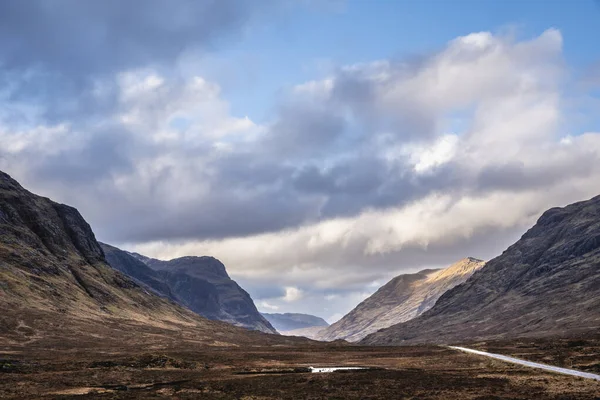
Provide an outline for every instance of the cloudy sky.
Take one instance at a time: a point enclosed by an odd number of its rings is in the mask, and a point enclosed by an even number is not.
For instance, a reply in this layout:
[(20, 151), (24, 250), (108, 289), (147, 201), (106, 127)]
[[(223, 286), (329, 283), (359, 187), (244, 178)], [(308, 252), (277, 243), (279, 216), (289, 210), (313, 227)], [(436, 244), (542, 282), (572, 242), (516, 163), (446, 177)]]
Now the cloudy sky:
[(594, 1), (507, 2), (460, 0), (453, 5), (441, 1), (177, 0), (82, 1), (76, 0), (5, 0), (0, 2), (0, 167), (32, 191), (75, 206), (91, 224), (100, 240), (164, 260), (185, 255), (212, 255), (222, 260), (232, 276), (249, 291), (262, 311), (307, 312), (335, 321), (394, 275), (447, 265), (464, 257), (492, 258), (513, 242), (548, 208), (600, 195), (600, 5)]

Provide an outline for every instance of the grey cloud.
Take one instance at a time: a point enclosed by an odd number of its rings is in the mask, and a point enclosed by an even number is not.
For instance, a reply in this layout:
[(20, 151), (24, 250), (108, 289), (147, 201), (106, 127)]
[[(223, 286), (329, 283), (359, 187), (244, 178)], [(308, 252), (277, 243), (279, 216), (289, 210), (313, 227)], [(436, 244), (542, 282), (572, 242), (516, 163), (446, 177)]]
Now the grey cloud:
[(343, 117), (334, 109), (321, 105), (287, 104), (282, 106), (277, 120), (270, 128), (268, 134), (260, 144), (271, 156), (280, 157), (290, 160), (298, 158), (318, 158), (330, 153), (334, 150), (340, 139), (345, 134), (346, 123)]
[(565, 164), (559, 160), (555, 163), (551, 165), (544, 165), (543, 168), (535, 166), (526, 167), (523, 162), (512, 162), (499, 165), (493, 165), (482, 168), (477, 177), (475, 186), (479, 191), (492, 190), (510, 190), (539, 189), (557, 184), (557, 183), (566, 182), (574, 177), (588, 176), (594, 173), (594, 167), (599, 161), (597, 155), (591, 153), (586, 154), (580, 154), (578, 162), (574, 163), (570, 162)]
[[(214, 193), (194, 202), (177, 203), (170, 205), (168, 200), (163, 198), (145, 198), (143, 193), (138, 194), (130, 191), (129, 196), (135, 197), (136, 201), (129, 201), (120, 193), (98, 193), (98, 201), (102, 198), (112, 198), (111, 210), (99, 210), (100, 204), (86, 203), (81, 205), (82, 212), (86, 210), (100, 237), (115, 242), (140, 242), (154, 240), (180, 240), (194, 238), (220, 238), (234, 236), (242, 236), (264, 232), (275, 231), (303, 223), (311, 213), (313, 207), (283, 193), (271, 192), (257, 195), (241, 196), (237, 195), (234, 190), (224, 190), (213, 188)], [(158, 192), (165, 190), (161, 187)]]
[(247, 279), (243, 277), (235, 277), (235, 279), (240, 286), (245, 290), (250, 293), (252, 297), (255, 301), (259, 300), (277, 298), (283, 297), (285, 295), (285, 291), (283, 287), (277, 285), (272, 282), (258, 281)]
[(371, 79), (363, 74), (359, 71), (354, 72), (342, 70), (338, 70), (336, 76), (332, 90), (332, 99), (336, 102), (346, 105), (351, 105), (357, 109), (366, 111), (372, 107), (373, 103), (377, 100), (375, 86)]
[[(393, 111), (376, 108), (382, 86), (392, 86), (402, 80), (413, 76), (432, 62), (431, 56), (386, 64), (383, 82), (372, 79), (367, 67), (334, 71), (332, 95), (310, 100), (289, 99), (280, 104), (274, 123), (265, 127), (266, 133), (256, 141), (227, 143), (232, 149), (216, 155), (210, 139), (189, 145), (153, 143), (139, 132), (133, 134), (118, 126), (92, 136), (84, 146), (52, 157), (29, 155), (35, 168), (27, 165), (29, 181), (38, 187), (42, 186), (61, 201), (73, 203), (89, 218), (101, 238), (107, 241), (134, 242), (159, 240), (211, 239), (279, 231), (335, 217), (355, 216), (365, 210), (399, 207), (435, 192), (449, 193), (457, 197), (464, 193), (479, 194), (500, 189), (524, 189), (536, 182), (542, 186), (567, 177), (569, 173), (584, 175), (596, 159), (592, 157), (579, 162), (576, 171), (569, 160), (565, 167), (523, 171), (518, 165), (489, 165), (474, 175), (456, 160), (442, 165), (425, 174), (417, 174), (408, 161), (391, 166), (382, 153), (380, 130), (391, 132), (390, 146), (401, 144), (420, 133), (419, 140), (426, 144), (433, 132), (438, 117), (430, 109), (402, 98)], [(176, 83), (166, 86), (157, 104), (152, 103), (150, 108), (177, 103), (185, 89)], [(138, 30), (152, 22), (155, 10), (145, 10), (130, 36), (125, 35), (123, 40), (148, 45)], [(108, 27), (115, 21), (115, 3), (107, 2), (108, 9), (92, 18), (90, 26), (97, 20)], [(92, 129), (98, 120), (96, 115), (77, 116), (73, 130), (83, 132)], [(194, 29), (185, 22), (175, 23), (171, 25), (158, 25), (158, 29), (174, 26), (171, 38)], [(117, 173), (133, 179), (126, 192), (113, 181)], [(133, 54), (131, 59), (119, 60), (114, 68), (145, 61)], [(69, 12), (80, 12), (85, 3), (79, 3), (75, 10), (42, 10), (52, 15)], [(198, 12), (212, 10), (209, 6), (183, 2)], [(161, 60), (161, 51), (169, 53), (172, 49), (150, 50), (153, 60)], [(157, 160), (166, 154), (177, 165), (163, 164)], [(139, 162), (150, 163), (153, 172), (140, 171)], [(146, 110), (145, 120), (154, 120), (155, 112)], [(154, 134), (154, 124), (148, 123), (146, 135)], [(166, 18), (177, 20), (177, 15), (165, 10)], [(228, 1), (211, 7), (227, 7), (234, 3)], [(170, 81), (182, 78), (165, 75)], [(149, 181), (138, 186), (137, 179)], [(129, 4), (123, 12), (132, 13)], [(196, 166), (195, 160), (202, 160), (201, 166)], [(206, 188), (196, 192), (195, 187)]]
[(218, 35), (237, 29), (248, 15), (251, 3), (237, 0), (204, 1), (178, 0), (174, 3), (157, 0), (108, 0), (97, 2), (70, 0), (56, 0), (51, 2), (36, 0), (25, 2), (18, 0), (7, 0), (0, 3), (0, 43), (3, 47), (2, 64), (6, 70), (40, 67), (76, 78), (84, 78), (90, 74), (104, 74), (141, 65), (150, 65), (175, 59), (187, 46), (206, 46), (215, 41)]
[(81, 148), (44, 157), (44, 160), (38, 160), (33, 163), (32, 173), (37, 179), (45, 181), (53, 181), (60, 180), (63, 184), (83, 186), (93, 186), (100, 180), (117, 172), (131, 172), (133, 167), (131, 157), (132, 138), (128, 132), (119, 126), (109, 127), (93, 132)]
[[(378, 156), (372, 132), (387, 125), (386, 116), (373, 108), (378, 85), (359, 70), (349, 71), (338, 70), (331, 98), (317, 101), (285, 100), (278, 108), (278, 114), (264, 137), (254, 144), (235, 147), (232, 153), (213, 158), (210, 144), (178, 149), (155, 146), (119, 127), (102, 135), (94, 133), (82, 148), (37, 160), (29, 174), (33, 182), (44, 182), (43, 186), (60, 183), (61, 190), (54, 190), (65, 201), (74, 200), (90, 217), (100, 236), (109, 240), (136, 242), (163, 239), (219, 238), (275, 231), (330, 217), (355, 215), (365, 209), (395, 206), (435, 189), (438, 181), (421, 181), (409, 170), (390, 170)], [(181, 1), (181, 8), (158, 1), (118, 3), (110, 0), (105, 3), (85, 3), (68, 0), (58, 0), (55, 8), (44, 2), (35, 2), (26, 7), (22, 3), (10, 0), (0, 5), (0, 13), (8, 22), (2, 25), (0, 39), (13, 48), (4, 55), (3, 69), (13, 75), (18, 68), (39, 66), (43, 71), (29, 80), (20, 75), (17, 94), (49, 105), (47, 118), (74, 123), (74, 131), (86, 132), (113, 111), (118, 93), (114, 80), (103, 81), (103, 97), (94, 96), (92, 78), (118, 72), (125, 68), (168, 63), (187, 46), (205, 46), (217, 36), (234, 30), (252, 11), (246, 1), (244, 7), (236, 7), (238, 1), (206, 2)], [(189, 169), (197, 182), (178, 181), (177, 172), (167, 165), (154, 174), (148, 187), (130, 187), (127, 194), (112, 181), (115, 173), (136, 173), (134, 162), (155, 158), (170, 151), (183, 161), (206, 158), (206, 169)], [(195, 201), (181, 200), (193, 184), (208, 186), (208, 193)], [(178, 96), (178, 85), (165, 88), (162, 98), (165, 105)], [(348, 112), (358, 118), (351, 127), (346, 119)], [(197, 17), (211, 19), (205, 24), (198, 24)], [(37, 52), (37, 46), (46, 41), (47, 47)], [(399, 130), (417, 131), (409, 124)], [(111, 203), (110, 211), (101, 207)], [(397, 69), (407, 68), (398, 63)], [(183, 186), (175, 189), (174, 182)]]
[(382, 104), (382, 93), (386, 93), (398, 83), (415, 75), (431, 61), (431, 57), (424, 56), (418, 59), (410, 58), (403, 61), (391, 62), (383, 67), (385, 77), (375, 79), (369, 71), (369, 67), (337, 70), (331, 92), (331, 101), (339, 107), (348, 110), (355, 116), (359, 117), (359, 121), (365, 130), (370, 132), (383, 131), (392, 133), (397, 141), (431, 138), (435, 133), (436, 123), (436, 116), (430, 105), (421, 103), (415, 98), (396, 99), (399, 103), (394, 105), (390, 110), (390, 105)]
[(585, 87), (600, 88), (600, 59), (591, 65), (587, 67), (583, 74), (582, 73), (581, 82)]
[[(102, 110), (115, 108), (114, 83), (109, 80), (116, 72), (139, 67), (160, 67), (174, 63), (180, 54), (187, 50), (205, 50), (218, 45), (223, 38), (237, 34), (248, 19), (259, 9), (268, 9), (274, 4), (269, 0), (255, 3), (241, 0), (198, 1), (188, 0), (165, 1), (159, 0), (113, 0), (95, 1), (57, 0), (50, 2), (42, 0), (8, 0), (0, 2), (0, 82), (11, 83), (4, 88), (10, 88), (10, 101), (38, 102), (45, 111), (43, 116), (52, 122), (67, 118), (76, 118), (82, 113), (102, 116)], [(102, 80), (104, 96), (94, 96), (95, 85)]]
[(299, 192), (323, 194), (332, 194), (341, 193), (357, 195), (368, 193), (376, 189), (386, 180), (386, 176), (387, 168), (382, 161), (372, 157), (356, 157), (337, 164), (330, 168), (322, 169), (315, 165), (309, 165), (299, 168), (296, 172), (293, 178), (295, 187)]

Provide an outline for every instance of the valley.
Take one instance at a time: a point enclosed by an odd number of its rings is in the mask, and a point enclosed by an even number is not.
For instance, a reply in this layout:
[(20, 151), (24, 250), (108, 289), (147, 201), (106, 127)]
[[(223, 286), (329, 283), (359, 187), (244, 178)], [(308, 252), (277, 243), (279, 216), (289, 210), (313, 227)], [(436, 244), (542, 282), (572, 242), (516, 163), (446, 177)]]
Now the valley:
[(124, 399), (295, 400), (600, 400), (600, 45), (600, 1), (379, 0), (0, 0), (0, 400), (119, 400)]
[[(109, 342), (83, 341), (79, 348), (46, 348), (42, 343), (32, 346), (3, 346), (0, 353), (1, 362), (0, 399), (144, 399), (148, 398), (207, 399), (270, 399), (293, 398), (328, 399), (426, 398), (431, 399), (596, 399), (600, 394), (600, 383), (589, 379), (578, 378), (519, 366), (435, 346), (372, 347), (343, 344), (326, 344), (304, 341), (284, 345), (276, 342), (241, 346), (204, 346), (185, 341), (138, 346), (136, 336), (118, 346)], [(373, 369), (325, 373), (311, 373), (306, 370), (311, 366), (364, 366)], [(597, 341), (583, 341), (598, 355)]]
[[(0, 172), (0, 306), (0, 399), (143, 399), (150, 398), (263, 399), (300, 398), (319, 399), (418, 398), (439, 399), (597, 399), (600, 395), (600, 381), (520, 365), (451, 348), (449, 344), (593, 374), (600, 369), (600, 342), (597, 306), (600, 197), (545, 212), (532, 229), (500, 256), (487, 262), (468, 257), (443, 270), (428, 270), (395, 278), (331, 327), (323, 319), (305, 313), (260, 314), (248, 293), (228, 277), (224, 264), (212, 257), (183, 257), (164, 262), (97, 242), (93, 231), (76, 209), (28, 192), (9, 176)], [(292, 332), (325, 332), (341, 328), (360, 340), (357, 344), (338, 338), (328, 342), (296, 336)], [(291, 336), (277, 334), (274, 325)]]

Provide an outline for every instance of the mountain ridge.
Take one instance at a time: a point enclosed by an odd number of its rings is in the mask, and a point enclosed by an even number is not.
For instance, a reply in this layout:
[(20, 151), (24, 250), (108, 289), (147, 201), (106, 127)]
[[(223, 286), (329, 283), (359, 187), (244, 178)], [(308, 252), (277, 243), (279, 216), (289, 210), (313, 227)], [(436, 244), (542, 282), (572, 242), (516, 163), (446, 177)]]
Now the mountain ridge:
[(516, 242), (474, 274), (464, 283), (446, 292), (430, 310), (414, 320), (399, 324), (366, 337), (361, 343), (381, 345), (428, 343), (451, 343), (473, 340), (484, 340), (525, 337), (548, 337), (580, 334), (600, 331), (600, 195), (591, 199), (571, 204), (565, 207), (554, 207), (543, 213), (535, 224)]
[(467, 257), (444, 269), (427, 269), (411, 274), (405, 274), (395, 277), (358, 305), (341, 319), (319, 333), (315, 338), (328, 341), (340, 339), (351, 341), (357, 341), (378, 330), (416, 317), (431, 308), (442, 294), (451, 288), (463, 282), (472, 274), (483, 266), (484, 262), (472, 257)]
[(249, 331), (221, 322), (208, 320), (180, 306), (169, 299), (157, 296), (127, 276), (108, 265), (103, 251), (90, 226), (76, 209), (29, 192), (7, 174), (0, 171), (0, 310), (0, 341), (3, 345), (58, 348), (94, 346), (114, 346), (126, 339), (131, 346), (149, 344), (164, 346), (173, 341), (190, 340), (199, 345), (283, 342), (278, 336)]
[(224, 265), (217, 259), (211, 256), (185, 256), (166, 261), (155, 259), (136, 253), (131, 253), (106, 244), (105, 251), (110, 264), (116, 269), (127, 273), (131, 276), (149, 285), (163, 295), (170, 298), (192, 311), (209, 319), (223, 321), (234, 325), (267, 333), (278, 333), (258, 311), (250, 295), (233, 280), (229, 276)]

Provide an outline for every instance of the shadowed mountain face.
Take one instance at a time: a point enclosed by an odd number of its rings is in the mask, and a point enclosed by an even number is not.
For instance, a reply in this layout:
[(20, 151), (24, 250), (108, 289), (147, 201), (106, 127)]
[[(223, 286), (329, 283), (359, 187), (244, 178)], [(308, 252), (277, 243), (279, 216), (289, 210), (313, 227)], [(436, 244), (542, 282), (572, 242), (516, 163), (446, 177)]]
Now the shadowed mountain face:
[(138, 283), (150, 289), (155, 293), (161, 296), (166, 297), (174, 301), (179, 302), (178, 298), (171, 290), (168, 284), (164, 282), (163, 278), (159, 272), (153, 270), (137, 258), (126, 252), (117, 248), (104, 243), (99, 243), (104, 252), (106, 259), (110, 266), (118, 270), (134, 280)]
[(340, 320), (320, 332), (315, 338), (329, 341), (339, 339), (344, 339), (350, 341), (357, 341), (374, 332), (401, 322), (407, 321), (420, 315), (432, 307), (442, 294), (457, 285), (467, 280), (471, 275), (485, 264), (483, 261), (468, 257), (445, 269), (437, 270), (424, 270), (414, 274), (405, 274), (394, 278)]
[(444, 294), (433, 308), (418, 318), (389, 328), (366, 337), (362, 343), (384, 345), (390, 344), (437, 343), (449, 343), (470, 340), (485, 340), (497, 338), (542, 337), (581, 334), (600, 331), (600, 195), (590, 200), (546, 211), (532, 228), (518, 241), (476, 273), (467, 281)]
[(323, 319), (313, 315), (298, 313), (262, 313), (263, 316), (280, 332), (316, 327), (326, 327), (330, 325)]
[(218, 260), (212, 257), (182, 257), (167, 262), (146, 257), (136, 253), (130, 253), (108, 245), (102, 244), (108, 261), (112, 267), (125, 273), (163, 296), (168, 297), (198, 314), (210, 319), (224, 321), (237, 326), (269, 333), (276, 333), (275, 329), (269, 323), (257, 310), (249, 294), (228, 276), (224, 265)]
[(33, 194), (24, 189), (7, 174), (0, 172), (0, 310), (0, 344), (33, 346), (43, 341), (51, 346), (79, 345), (86, 338), (94, 341), (97, 347), (102, 340), (109, 341), (118, 336), (130, 338), (131, 343), (163, 337), (173, 340), (192, 339), (195, 343), (250, 342), (269, 341), (268, 335), (254, 333), (223, 323), (210, 321), (166, 299), (155, 295), (135, 281), (112, 268), (106, 263), (105, 256), (90, 227), (76, 209)]

